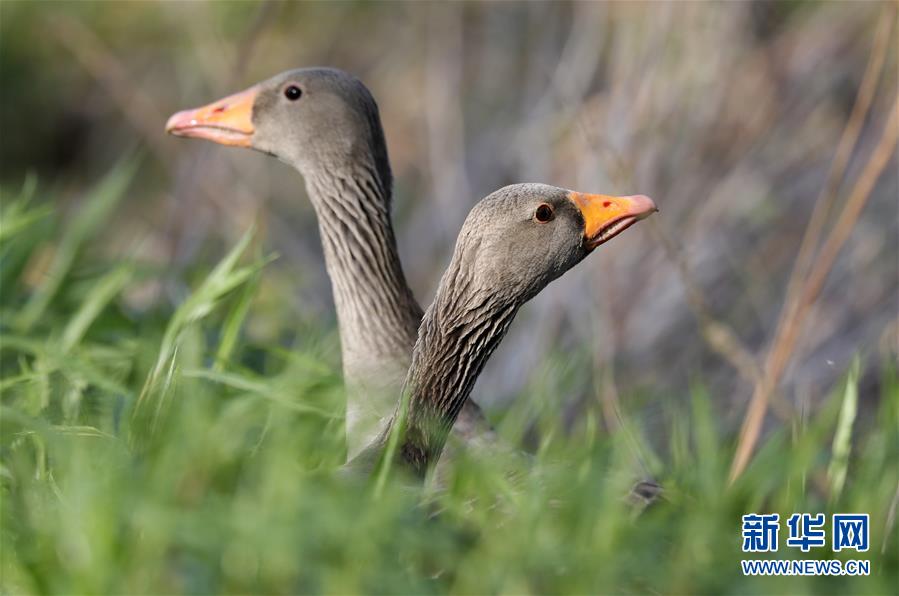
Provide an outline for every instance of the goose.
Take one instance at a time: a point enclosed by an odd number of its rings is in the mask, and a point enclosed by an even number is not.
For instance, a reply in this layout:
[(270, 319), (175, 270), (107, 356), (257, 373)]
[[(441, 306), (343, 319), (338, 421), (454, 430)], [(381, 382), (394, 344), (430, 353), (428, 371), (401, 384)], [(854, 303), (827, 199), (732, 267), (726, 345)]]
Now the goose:
[[(336, 306), (343, 370), (347, 391), (346, 430), (348, 459), (352, 457), (381, 433), (390, 418), (409, 365), (422, 312), (407, 283), (400, 262), (390, 214), (392, 195), (392, 175), (378, 107), (367, 87), (354, 76), (334, 68), (307, 68), (284, 72), (254, 86), (202, 107), (178, 112), (167, 121), (166, 131), (177, 136), (203, 139), (223, 145), (254, 149), (274, 156), (296, 169), (304, 178), (307, 194), (316, 212), (325, 261)], [(493, 433), (479, 407), (469, 400), (462, 408), (455, 427), (463, 442), (493, 441)]]
[[(651, 199), (643, 195), (619, 197), (581, 193), (542, 184), (518, 184), (502, 188), (481, 200), (469, 213), (459, 233), (451, 261), (440, 282), (434, 300), (422, 318), (404, 386), (401, 402), (385, 431), (350, 464), (357, 470), (372, 470), (383, 457), (392, 436), (398, 437), (392, 450), (398, 465), (422, 478), (439, 457), (451, 428), (462, 410), (483, 367), (502, 340), (520, 307), (602, 244), (658, 210)], [(633, 493), (638, 495), (653, 483), (639, 483)]]

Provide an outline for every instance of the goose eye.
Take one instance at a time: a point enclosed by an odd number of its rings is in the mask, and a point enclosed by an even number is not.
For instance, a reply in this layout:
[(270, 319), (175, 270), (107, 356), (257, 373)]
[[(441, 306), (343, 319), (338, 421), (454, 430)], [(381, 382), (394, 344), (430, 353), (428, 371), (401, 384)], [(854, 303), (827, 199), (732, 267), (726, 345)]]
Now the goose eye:
[(538, 206), (535, 212), (534, 216), (537, 222), (542, 223), (546, 223), (550, 221), (554, 218), (554, 212), (553, 208), (549, 205), (544, 203)]
[(302, 95), (302, 90), (298, 86), (294, 85), (287, 86), (284, 91), (284, 94), (287, 99), (291, 101), (295, 101), (299, 99)]

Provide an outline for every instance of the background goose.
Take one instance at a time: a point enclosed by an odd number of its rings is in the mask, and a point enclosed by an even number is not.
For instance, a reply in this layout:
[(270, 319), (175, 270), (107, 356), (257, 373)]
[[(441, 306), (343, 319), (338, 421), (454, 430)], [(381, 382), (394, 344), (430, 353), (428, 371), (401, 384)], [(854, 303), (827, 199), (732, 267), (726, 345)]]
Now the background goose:
[[(367, 88), (357, 78), (333, 68), (310, 68), (285, 72), (245, 90), (200, 108), (178, 112), (169, 119), (165, 129), (174, 135), (204, 139), (225, 145), (251, 148), (276, 156), (303, 174), (309, 197), (317, 215), (327, 270), (331, 281), (340, 334), (343, 367), (347, 388), (347, 452), (350, 458), (380, 433), (392, 413), (409, 364), (422, 312), (407, 283), (399, 260), (391, 218), (392, 176), (377, 104)], [(469, 400), (460, 413), (457, 430), (467, 439), (492, 433), (479, 408)]]
[[(518, 184), (498, 190), (474, 206), (460, 231), (450, 265), (443, 276), (433, 302), (423, 317), (403, 392), (409, 401), (407, 413), (402, 419), (397, 454), (400, 461), (420, 477), (439, 456), (447, 436), (485, 364), (502, 339), (521, 305), (599, 246), (657, 210), (652, 200), (642, 195), (619, 197), (578, 193), (542, 184)], [(361, 457), (358, 465), (367, 467), (376, 460), (388, 439), (390, 428)]]

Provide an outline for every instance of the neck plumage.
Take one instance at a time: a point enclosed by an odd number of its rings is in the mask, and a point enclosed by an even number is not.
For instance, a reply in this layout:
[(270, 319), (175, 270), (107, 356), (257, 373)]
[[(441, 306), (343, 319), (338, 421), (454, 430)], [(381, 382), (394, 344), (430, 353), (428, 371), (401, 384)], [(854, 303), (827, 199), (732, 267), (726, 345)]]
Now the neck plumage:
[(496, 289), (480, 290), (473, 287), (472, 279), (452, 263), (441, 283), (434, 301), (422, 320), (403, 394), (409, 399), (398, 452), (401, 461), (417, 475), (423, 476), (430, 465), (436, 462), (444, 446), (447, 436), (466, 401), (483, 367), (506, 333), (519, 307), (518, 303), (496, 293)]
[(306, 176), (308, 190), (317, 215), (327, 269), (332, 285), (340, 333), (344, 372), (350, 385), (366, 384), (377, 369), (394, 368), (405, 372), (422, 314), (407, 283), (401, 267), (390, 217), (390, 201), (391, 185), (389, 169), (385, 172), (374, 164), (356, 163), (319, 171)]

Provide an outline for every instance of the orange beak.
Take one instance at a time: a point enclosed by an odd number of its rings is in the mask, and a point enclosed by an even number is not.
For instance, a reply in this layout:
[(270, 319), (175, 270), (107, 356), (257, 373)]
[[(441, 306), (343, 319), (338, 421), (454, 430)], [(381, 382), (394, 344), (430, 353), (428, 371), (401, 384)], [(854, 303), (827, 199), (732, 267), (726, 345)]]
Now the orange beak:
[(253, 105), (259, 89), (255, 86), (246, 90), (197, 109), (181, 111), (173, 115), (166, 124), (166, 131), (177, 136), (200, 138), (212, 141), (224, 145), (243, 147), (250, 147), (252, 136), (255, 130), (252, 120)]
[(652, 199), (644, 195), (623, 196), (619, 197), (571, 192), (568, 196), (579, 208), (584, 218), (585, 224), (585, 241), (589, 251), (613, 238), (637, 222), (647, 217), (658, 210)]

